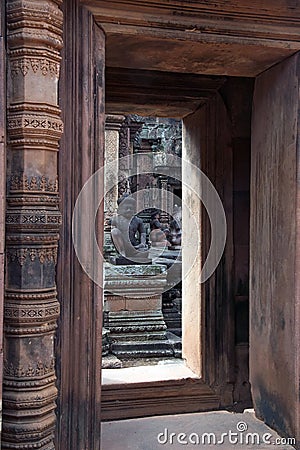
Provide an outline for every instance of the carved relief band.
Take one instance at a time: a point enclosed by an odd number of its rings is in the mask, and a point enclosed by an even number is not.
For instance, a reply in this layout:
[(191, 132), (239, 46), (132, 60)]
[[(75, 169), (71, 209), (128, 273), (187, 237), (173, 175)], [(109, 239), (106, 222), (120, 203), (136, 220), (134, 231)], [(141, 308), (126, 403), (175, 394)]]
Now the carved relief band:
[(129, 180), (128, 182), (129, 168), (126, 159), (121, 160), (121, 159), (130, 155), (130, 130), (128, 122), (129, 122), (128, 117), (123, 123), (120, 129), (119, 136), (119, 156), (120, 162), (119, 160), (118, 175), (118, 198), (123, 197), (121, 196), (129, 192)]
[(60, 52), (62, 45), (62, 13), (59, 0), (7, 0), (8, 91), (7, 96), (8, 111), (7, 124), (8, 147), (7, 178), (6, 243), (6, 276), (4, 318), (4, 364), (2, 449), (36, 449), (47, 450), (54, 449), (55, 413), (57, 395), (54, 350), (54, 336), (60, 309), (57, 297), (55, 278), (61, 216), (59, 210), (57, 160), (58, 145), (63, 129), (58, 102), (57, 90), (60, 64)]
[[(105, 180), (109, 179), (113, 187), (105, 194), (104, 208), (106, 215), (106, 219), (111, 218), (116, 211), (118, 195), (118, 168), (119, 146), (119, 132), (125, 117), (117, 115), (106, 115), (105, 132)], [(106, 180), (105, 182), (105, 193), (106, 191)]]

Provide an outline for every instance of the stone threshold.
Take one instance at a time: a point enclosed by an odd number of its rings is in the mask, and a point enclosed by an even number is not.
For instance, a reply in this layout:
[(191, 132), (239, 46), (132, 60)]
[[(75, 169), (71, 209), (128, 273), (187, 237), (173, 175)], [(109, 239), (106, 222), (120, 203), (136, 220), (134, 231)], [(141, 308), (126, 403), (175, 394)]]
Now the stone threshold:
[(102, 369), (102, 385), (125, 384), (131, 384), (147, 382), (152, 382), (172, 380), (187, 379), (191, 378), (198, 379), (200, 378), (190, 369), (186, 366), (183, 360), (170, 363), (166, 362), (157, 364), (158, 365), (141, 366), (116, 369)]

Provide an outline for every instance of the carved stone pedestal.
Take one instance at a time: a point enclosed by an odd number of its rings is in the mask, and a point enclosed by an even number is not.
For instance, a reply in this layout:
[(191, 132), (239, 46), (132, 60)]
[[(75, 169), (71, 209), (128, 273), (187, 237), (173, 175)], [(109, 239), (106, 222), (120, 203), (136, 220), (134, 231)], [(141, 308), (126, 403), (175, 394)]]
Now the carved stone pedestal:
[(105, 298), (106, 325), (110, 332), (111, 352), (120, 357), (149, 357), (174, 356), (173, 348), (166, 335), (166, 326), (162, 312), (162, 293), (166, 285), (167, 272), (164, 266), (154, 265), (144, 266), (133, 265), (129, 266), (107, 266), (105, 274), (105, 287), (106, 291)]
[(167, 284), (167, 290), (163, 293), (162, 300), (162, 310), (168, 331), (178, 336), (181, 336), (182, 322), (181, 308), (182, 298), (182, 289), (181, 285), (182, 271), (182, 265), (180, 251), (171, 251), (168, 249), (164, 250), (160, 248), (152, 247), (149, 253), (151, 258), (158, 264), (163, 264), (168, 269)]

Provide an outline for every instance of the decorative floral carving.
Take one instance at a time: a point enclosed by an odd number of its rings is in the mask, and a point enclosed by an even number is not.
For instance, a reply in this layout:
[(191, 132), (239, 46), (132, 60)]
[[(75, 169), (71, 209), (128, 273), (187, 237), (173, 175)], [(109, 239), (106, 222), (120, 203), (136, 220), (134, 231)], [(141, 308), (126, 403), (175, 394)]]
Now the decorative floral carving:
[(38, 258), (40, 263), (43, 264), (46, 262), (51, 263), (57, 263), (57, 247), (53, 247), (51, 248), (39, 248), (37, 249), (33, 248), (27, 249), (29, 248), (23, 248), (19, 249), (13, 248), (8, 248), (6, 253), (8, 262), (18, 262), (22, 267), (25, 263), (28, 257), (32, 263)]
[(39, 360), (35, 365), (31, 364), (26, 367), (22, 365), (14, 366), (13, 363), (8, 363), (8, 361), (4, 359), (4, 375), (10, 377), (18, 378), (33, 377), (37, 377), (44, 376), (50, 374), (54, 371), (55, 365), (55, 361), (52, 357), (48, 364)]
[(43, 76), (47, 76), (49, 73), (51, 77), (59, 77), (59, 63), (46, 58), (30, 58), (23, 57), (15, 59), (11, 62), (11, 72), (12, 76), (16, 76), (20, 73), (25, 77), (31, 69), (36, 74), (39, 70)]
[(45, 192), (58, 193), (58, 177), (54, 180), (49, 179), (44, 176), (35, 176), (29, 177), (23, 173), (19, 175), (14, 175), (10, 177), (9, 182), (9, 187), (10, 192), (17, 191), (34, 191)]
[(36, 73), (39, 68), (39, 60), (36, 58), (31, 58), (30, 63), (31, 61), (31, 66), (34, 73)]
[(40, 62), (40, 66), (42, 73), (44, 76), (47, 75), (48, 71), (49, 71), (50, 65), (49, 61), (46, 59), (42, 59)]
[(36, 177), (32, 177), (29, 185), (29, 189), (32, 190), (37, 190), (38, 186), (37, 183), (37, 179)]

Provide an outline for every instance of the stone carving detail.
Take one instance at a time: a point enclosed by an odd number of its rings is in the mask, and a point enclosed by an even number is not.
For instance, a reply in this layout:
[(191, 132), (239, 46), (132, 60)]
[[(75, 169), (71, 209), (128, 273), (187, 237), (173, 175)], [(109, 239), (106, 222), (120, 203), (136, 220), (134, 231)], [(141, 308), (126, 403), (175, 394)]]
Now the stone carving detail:
[(6, 277), (4, 315), (4, 359), (2, 448), (54, 450), (55, 414), (57, 391), (55, 383), (54, 334), (59, 311), (55, 282), (55, 269), (58, 247), (58, 232), (61, 220), (58, 204), (57, 152), (63, 128), (57, 101), (57, 90), (61, 56), (63, 15), (60, 8), (61, 0), (6, 0), (7, 9), (7, 41), (8, 71), (11, 76), (7, 97), (8, 112), (7, 123), (8, 147), (6, 233)]
[(20, 309), (13, 306), (12, 307), (6, 306), (4, 316), (7, 318), (19, 319), (20, 320), (29, 318), (37, 320), (46, 318), (48, 319), (52, 317), (56, 318), (59, 313), (59, 306), (49, 307), (38, 307), (37, 309), (29, 308), (22, 308)]
[(41, 192), (58, 193), (58, 177), (54, 180), (50, 180), (50, 179), (44, 176), (35, 176), (29, 177), (24, 174), (17, 174), (19, 175), (14, 175), (10, 177), (8, 184), (10, 192), (18, 191), (22, 191)]
[(53, 77), (59, 77), (59, 63), (50, 60), (45, 58), (41, 59), (35, 58), (19, 58), (21, 59), (16, 59), (12, 61), (11, 68), (11, 72), (12, 76), (16, 76), (20, 73), (25, 77), (31, 69), (35, 73), (40, 72), (44, 76), (49, 74)]
[[(156, 265), (114, 266), (107, 264), (105, 268), (105, 299), (104, 303), (105, 317), (105, 326), (109, 331), (110, 351), (117, 356), (127, 355), (131, 357), (146, 357), (150, 355), (161, 356), (173, 356), (173, 349), (166, 335), (166, 325), (161, 311), (162, 301), (161, 291), (166, 287), (167, 279), (167, 273), (164, 266)], [(141, 295), (144, 290), (148, 291), (146, 296)], [(133, 270), (137, 269), (136, 275)]]
[(17, 249), (9, 248), (7, 251), (7, 258), (8, 262), (13, 262), (17, 261), (22, 267), (28, 258), (33, 263), (37, 258), (42, 265), (47, 262), (52, 263), (57, 263), (57, 247), (53, 248), (38, 248), (40, 249), (32, 248), (31, 249), (25, 248)]
[(34, 301), (43, 300), (47, 301), (51, 299), (56, 299), (57, 293), (56, 289), (52, 289), (46, 292), (42, 292), (38, 289), (37, 288), (36, 292), (19, 292), (7, 291), (5, 295), (6, 299), (11, 302), (14, 301), (29, 301), (27, 302), (31, 303)]
[(45, 224), (60, 225), (61, 221), (61, 214), (55, 214), (47, 213), (44, 211), (31, 211), (27, 214), (20, 212), (8, 213), (6, 216), (6, 225), (28, 225), (32, 228), (33, 225)]
[(4, 331), (7, 337), (17, 337), (15, 336), (24, 337), (30, 335), (34, 337), (40, 336), (41, 337), (47, 333), (54, 332), (57, 327), (56, 323), (51, 323), (49, 324), (40, 324), (33, 327), (28, 327), (28, 326), (20, 328), (21, 327), (4, 326)]
[(9, 107), (7, 122), (7, 128), (9, 132), (10, 140), (10, 146), (13, 148), (22, 148), (22, 146), (27, 145), (31, 148), (34, 146), (41, 149), (48, 149), (52, 151), (58, 151), (58, 146), (57, 144), (63, 130), (63, 125), (60, 117), (59, 110), (57, 107), (46, 104), (39, 104), (36, 108), (30, 103), (22, 103), (20, 104), (15, 104)]
[(42, 130), (50, 130), (61, 134), (63, 130), (63, 125), (61, 120), (54, 118), (50, 116), (28, 115), (24, 115), (21, 117), (14, 117), (10, 116), (8, 120), (8, 124), (7, 125), (9, 130), (11, 130), (11, 135), (14, 131), (22, 129)]
[[(119, 159), (130, 155), (130, 133), (127, 119), (122, 125), (120, 129), (119, 142)], [(125, 160), (119, 162), (118, 185), (118, 196), (119, 198), (126, 193), (130, 193), (130, 189), (128, 177), (128, 168)]]
[(20, 378), (33, 378), (48, 375), (54, 372), (55, 361), (53, 357), (48, 364), (41, 362), (43, 361), (38, 361), (35, 365), (31, 364), (27, 367), (21, 366), (15, 366), (11, 363), (4, 359), (4, 374), (9, 377)]
[(150, 276), (155, 276), (166, 273), (166, 269), (165, 266), (152, 264), (152, 265), (141, 266), (137, 265), (121, 266), (122, 267), (107, 265), (106, 270), (106, 275), (111, 278), (113, 277), (117, 277), (119, 282), (121, 278), (122, 279), (126, 279), (126, 277)]
[(6, 317), (10, 317), (17, 318), (15, 317), (24, 318), (30, 318), (37, 318), (35, 317), (41, 318), (55, 316), (56, 319), (58, 312), (59, 314), (59, 308), (60, 307), (56, 306), (52, 308), (38, 309), (39, 310), (30, 309), (24, 309), (24, 308), (20, 310), (11, 308), (6, 308), (5, 313)]
[(163, 331), (167, 329), (166, 325), (162, 324), (163, 325), (155, 325), (135, 326), (126, 326), (118, 327), (110, 326), (110, 332), (113, 333), (131, 333), (142, 332), (159, 331)]
[[(18, 196), (7, 198), (9, 206), (19, 207), (23, 206), (24, 207), (35, 205), (37, 205), (39, 209), (42, 206), (47, 205), (51, 207), (54, 207), (58, 205), (59, 201), (58, 196), (42, 195), (37, 196), (33, 197), (27, 195), (25, 196)], [(61, 223), (61, 219), (57, 219), (57, 223)]]
[[(109, 222), (109, 220), (115, 212), (118, 196), (118, 167), (119, 145), (119, 131), (125, 116), (111, 115), (106, 116), (105, 135), (105, 159), (106, 163), (105, 170), (105, 202), (104, 206), (105, 212), (105, 221)], [(109, 190), (106, 189), (108, 179), (113, 187)]]
[(122, 125), (120, 129), (120, 133), (119, 137), (120, 141), (119, 142), (119, 157), (121, 158), (126, 156), (130, 154), (130, 141), (129, 128), (128, 119), (126, 119)]
[[(27, 242), (33, 243), (48, 244), (57, 244), (59, 237), (58, 233), (54, 233), (56, 234), (36, 235), (28, 235), (21, 239)], [(7, 242), (12, 243), (16, 243), (20, 242), (20, 236), (11, 235), (7, 237)]]

